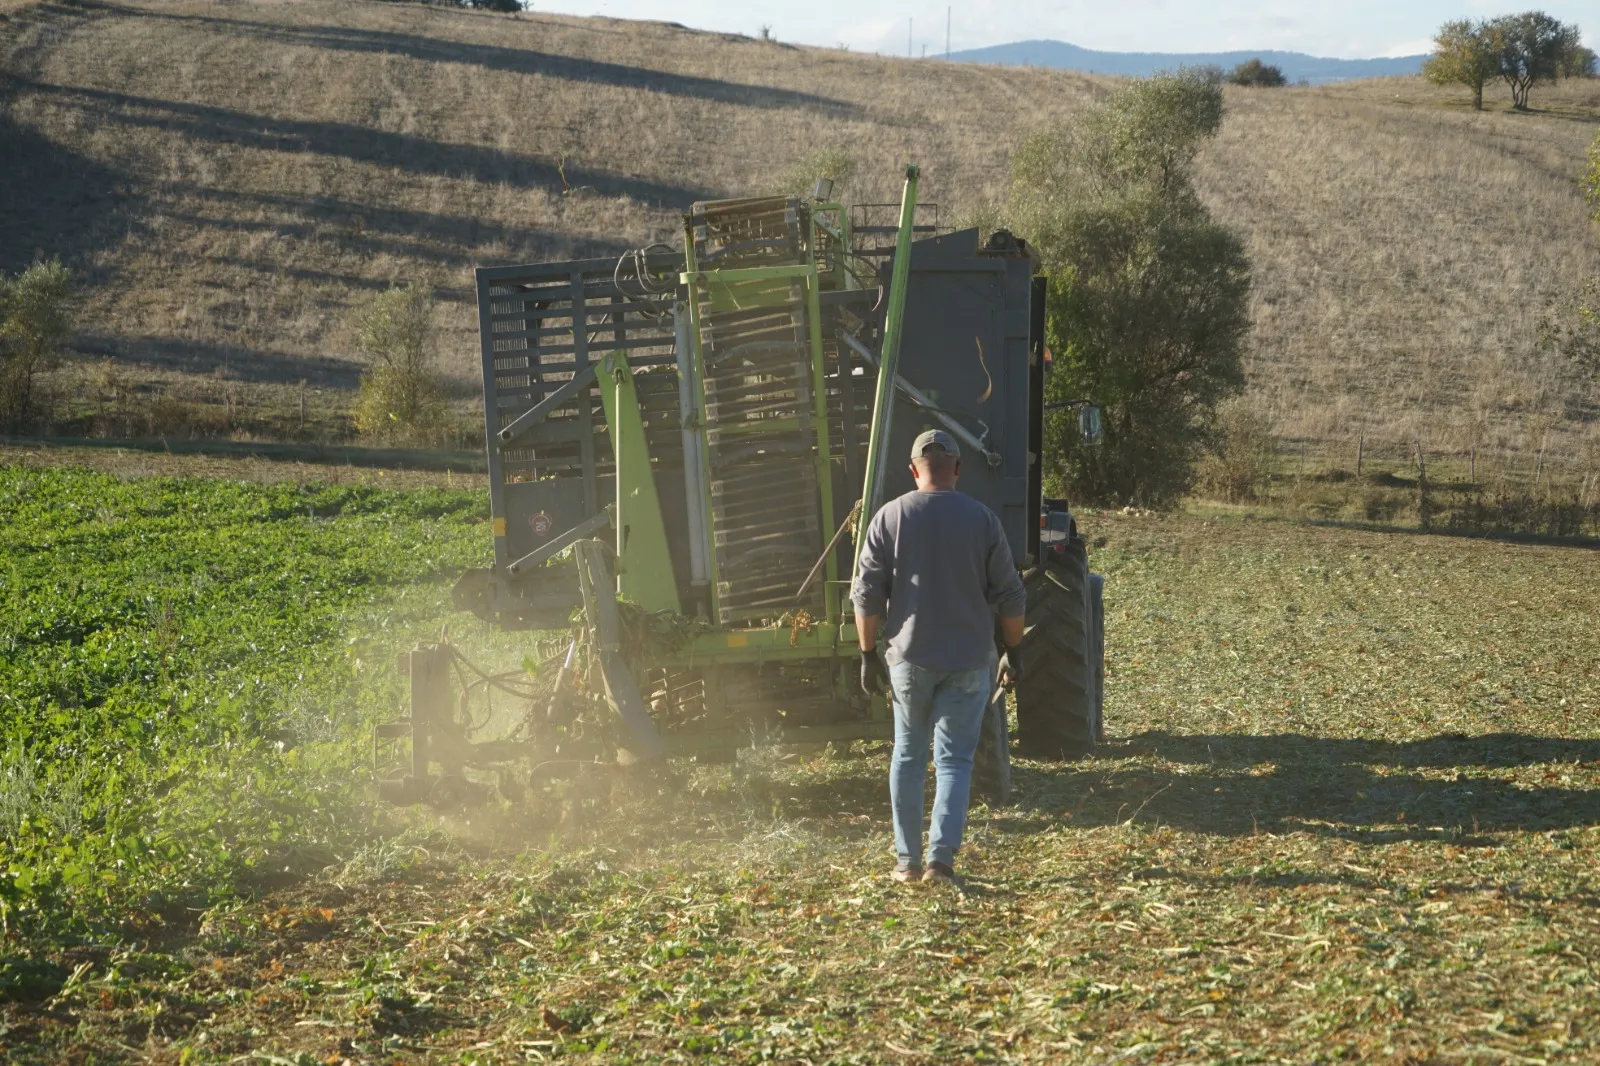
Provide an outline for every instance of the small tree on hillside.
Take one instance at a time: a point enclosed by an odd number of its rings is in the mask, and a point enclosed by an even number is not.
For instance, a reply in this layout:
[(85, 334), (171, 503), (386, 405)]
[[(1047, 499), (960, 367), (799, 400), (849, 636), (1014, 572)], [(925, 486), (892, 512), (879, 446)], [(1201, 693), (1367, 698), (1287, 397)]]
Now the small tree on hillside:
[(837, 198), (853, 176), (857, 167), (855, 156), (842, 146), (827, 146), (815, 150), (797, 161), (779, 176), (775, 183), (777, 193), (803, 198), (810, 196), (819, 178), (825, 178), (833, 183), (832, 195)]
[(1210, 446), (1199, 467), (1196, 489), (1201, 493), (1232, 502), (1254, 500), (1269, 488), (1277, 449), (1268, 420), (1241, 397), (1227, 401), (1219, 409)]
[(1265, 64), (1258, 58), (1253, 58), (1237, 65), (1228, 76), (1228, 81), (1236, 85), (1252, 87), (1281, 87), (1287, 85), (1287, 80), (1281, 69), (1275, 65)]
[(1563, 60), (1560, 75), (1564, 78), (1594, 78), (1600, 70), (1600, 64), (1594, 51), (1579, 44), (1578, 46), (1569, 50)]
[(1185, 71), (1134, 82), (1097, 107), (1025, 141), (1014, 154), (1012, 192), (1005, 212), (1012, 228), (1032, 240), (1050, 277), (1047, 341), (1055, 358), (1048, 398), (1091, 398), (1103, 408), (1104, 441), (1094, 448), (1080, 445), (1070, 413), (1053, 412), (1047, 427), (1045, 475), (1082, 503), (1172, 506), (1189, 488), (1218, 403), (1242, 387), (1240, 349), (1248, 329), (1249, 265), (1239, 238), (1213, 221), (1193, 189), (1190, 170), (1196, 153), (1221, 125), (1221, 75), (1212, 71)]
[(369, 368), (363, 373), (354, 418), (362, 434), (385, 443), (424, 444), (437, 442), (445, 426), (446, 408), (443, 384), (433, 370), (434, 344), (432, 321), (432, 294), (428, 288), (414, 283), (403, 288), (394, 287), (373, 297), (359, 312), (356, 346), (369, 360)]
[(1434, 51), (1424, 63), (1423, 74), (1429, 82), (1439, 85), (1460, 84), (1472, 90), (1474, 110), (1483, 110), (1483, 89), (1486, 83), (1499, 76), (1500, 68), (1498, 50), (1487, 22), (1462, 19), (1445, 23), (1434, 38)]
[(0, 422), (11, 428), (25, 427), (35, 414), (35, 377), (55, 364), (71, 331), (72, 274), (57, 260), (35, 263), (11, 280), (0, 274)]
[(1491, 38), (1496, 50), (1499, 76), (1511, 87), (1514, 109), (1526, 111), (1532, 86), (1541, 81), (1555, 81), (1572, 61), (1573, 56), (1582, 46), (1578, 26), (1566, 25), (1542, 12), (1534, 11), (1495, 19), (1490, 24)]

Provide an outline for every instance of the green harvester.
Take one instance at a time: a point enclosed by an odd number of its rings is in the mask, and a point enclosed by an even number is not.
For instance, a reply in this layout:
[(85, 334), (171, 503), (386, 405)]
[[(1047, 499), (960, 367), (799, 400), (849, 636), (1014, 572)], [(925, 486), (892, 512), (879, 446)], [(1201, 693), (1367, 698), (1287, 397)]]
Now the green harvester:
[[(1019, 751), (1034, 758), (1086, 755), (1102, 735), (1102, 587), (1064, 503), (1042, 499), (1045, 283), (1027, 243), (1006, 232), (941, 229), (934, 205), (918, 203), (919, 169), (907, 166), (901, 203), (846, 206), (832, 201), (825, 181), (810, 198), (764, 197), (695, 203), (686, 213), (682, 250), (658, 245), (607, 258), (481, 269), (476, 273), (495, 566), (465, 574), (452, 594), (456, 607), (555, 648), (554, 678), (480, 670), (447, 641), (420, 646), (404, 657), (411, 684), (409, 716), (378, 728), (396, 761), (381, 790), (392, 803), (455, 804), (495, 784), (509, 796), (565, 767), (598, 761), (728, 760), (752, 745), (841, 743), (892, 738), (893, 720), (883, 698), (863, 695), (849, 588), (861, 532), (884, 499), (912, 489), (906, 461), (915, 435), (935, 426), (956, 435), (963, 452), (962, 488), (999, 514), (1028, 589), (1027, 676), (1015, 693)], [(1011, 744), (1003, 692), (987, 712), (974, 787), (993, 803), (1009, 796)], [(519, 708), (490, 740), (471, 708), (496, 692)], [(1079, 425), (1092, 436), (1098, 412), (1083, 410)]]

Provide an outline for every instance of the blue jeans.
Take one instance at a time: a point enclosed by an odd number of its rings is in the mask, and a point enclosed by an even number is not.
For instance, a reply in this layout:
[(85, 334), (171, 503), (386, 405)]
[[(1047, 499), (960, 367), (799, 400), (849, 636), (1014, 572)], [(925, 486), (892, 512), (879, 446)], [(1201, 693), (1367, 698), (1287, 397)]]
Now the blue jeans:
[(895, 723), (895, 745), (891, 763), (890, 786), (898, 861), (903, 868), (921, 866), (924, 792), (930, 740), (933, 744), (936, 786), (926, 859), (951, 866), (962, 841), (967, 814), (975, 753), (994, 679), (993, 665), (975, 670), (939, 671), (904, 662), (889, 665)]

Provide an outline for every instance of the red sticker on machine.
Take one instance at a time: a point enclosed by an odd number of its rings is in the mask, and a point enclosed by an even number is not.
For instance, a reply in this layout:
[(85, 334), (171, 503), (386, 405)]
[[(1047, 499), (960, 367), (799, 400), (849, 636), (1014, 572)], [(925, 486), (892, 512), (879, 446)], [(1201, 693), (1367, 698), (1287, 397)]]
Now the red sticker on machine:
[(553, 521), (547, 513), (542, 511), (530, 517), (530, 523), (533, 533), (540, 538), (548, 535), (553, 527)]

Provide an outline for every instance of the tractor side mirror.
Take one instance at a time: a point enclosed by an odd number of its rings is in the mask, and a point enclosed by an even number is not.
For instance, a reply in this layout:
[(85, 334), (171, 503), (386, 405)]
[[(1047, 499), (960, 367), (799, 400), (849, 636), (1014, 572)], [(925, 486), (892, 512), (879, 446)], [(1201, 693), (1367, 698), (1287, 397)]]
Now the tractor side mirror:
[(1083, 444), (1090, 446), (1098, 444), (1103, 439), (1103, 427), (1100, 408), (1096, 405), (1088, 404), (1078, 408), (1078, 423), (1080, 438)]

